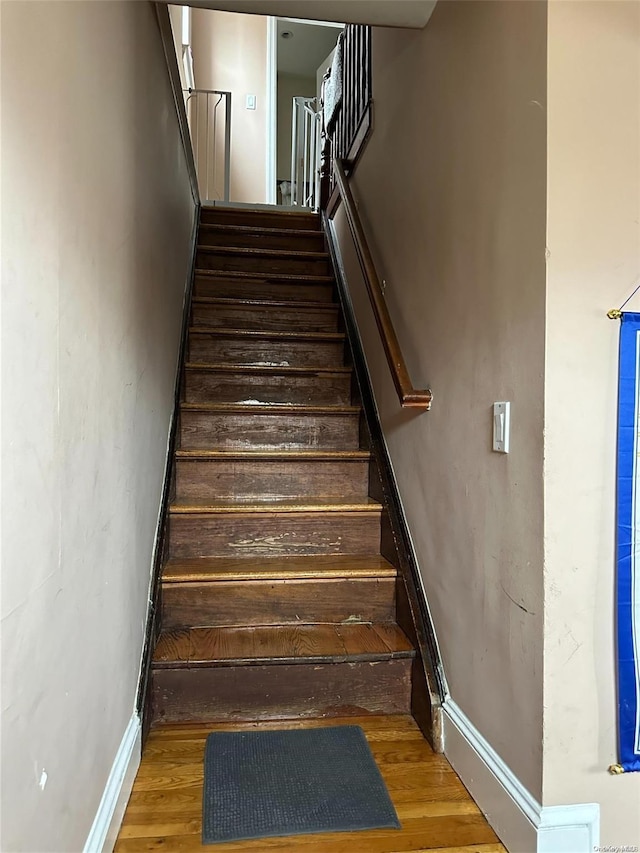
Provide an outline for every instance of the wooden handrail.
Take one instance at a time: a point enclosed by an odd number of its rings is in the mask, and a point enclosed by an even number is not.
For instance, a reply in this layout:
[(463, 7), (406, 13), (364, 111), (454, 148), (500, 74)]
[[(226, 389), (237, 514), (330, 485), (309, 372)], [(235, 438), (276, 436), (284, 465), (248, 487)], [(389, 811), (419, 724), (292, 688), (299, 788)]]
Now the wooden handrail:
[(387, 306), (363, 228), (345, 172), (342, 160), (333, 159), (333, 174), (335, 183), (334, 198), (327, 208), (327, 217), (332, 218), (340, 199), (344, 205), (346, 216), (364, 277), (375, 318), (398, 397), (402, 407), (427, 410), (431, 407), (432, 393), (429, 389), (418, 390), (413, 387), (393, 324)]

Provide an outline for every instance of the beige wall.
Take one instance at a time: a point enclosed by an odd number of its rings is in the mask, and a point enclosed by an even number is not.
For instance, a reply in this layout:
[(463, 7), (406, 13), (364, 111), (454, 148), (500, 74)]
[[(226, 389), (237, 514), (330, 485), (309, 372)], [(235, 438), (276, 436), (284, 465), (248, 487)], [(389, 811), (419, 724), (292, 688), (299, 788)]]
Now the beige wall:
[(184, 74), (184, 69), (182, 61), (182, 21), (183, 7), (176, 5), (168, 5), (168, 8), (172, 31), (175, 50), (183, 88), (186, 86), (186, 80)]
[[(616, 686), (614, 666), (614, 526), (618, 324), (606, 319), (606, 310), (621, 305), (638, 281), (640, 262), (640, 4), (623, 2), (554, 3), (549, 4), (548, 247), (545, 455), (545, 669), (544, 800), (546, 804), (593, 801), (602, 803), (602, 844), (640, 845), (640, 773), (617, 778), (606, 775), (607, 766), (616, 761)], [(640, 310), (638, 297), (629, 309)]]
[[(153, 5), (139, 2), (2, 3), (2, 673), (2, 851), (80, 851), (84, 845), (122, 737), (133, 714), (144, 634), (152, 556), (172, 408), (183, 299), (194, 207)], [(38, 786), (43, 768), (49, 776), (44, 791)]]
[(291, 172), (291, 145), (292, 123), (292, 97), (316, 97), (316, 82), (314, 78), (287, 74), (278, 74), (277, 83), (277, 180), (290, 180)]
[[(258, 16), (194, 9), (192, 13), (192, 45), (195, 81), (198, 88), (232, 91), (231, 167), (231, 201), (264, 203), (266, 199), (267, 118), (267, 18)], [(245, 105), (246, 94), (257, 95), (256, 110), (246, 110)], [(219, 180), (215, 185), (220, 199), (223, 185)]]
[[(542, 795), (542, 576), (543, 558), (542, 463), (545, 277), (546, 5), (538, 2), (438, 3), (427, 29), (420, 31), (373, 31), (374, 131), (352, 181), (386, 287), (387, 299), (415, 386), (434, 388), (433, 411), (422, 415), (400, 410), (348, 238), (342, 241), (379, 410), (439, 641), (451, 696), (536, 798)], [(491, 452), (492, 402), (512, 401), (512, 450), (508, 456)], [(339, 213), (337, 225), (344, 236), (344, 219)]]
[[(189, 83), (185, 69), (182, 54), (183, 50), (182, 39), (182, 23), (183, 7), (176, 5), (168, 5), (169, 14), (174, 46), (180, 78), (181, 84), (183, 91), (189, 88)], [(188, 94), (185, 92), (185, 99)]]

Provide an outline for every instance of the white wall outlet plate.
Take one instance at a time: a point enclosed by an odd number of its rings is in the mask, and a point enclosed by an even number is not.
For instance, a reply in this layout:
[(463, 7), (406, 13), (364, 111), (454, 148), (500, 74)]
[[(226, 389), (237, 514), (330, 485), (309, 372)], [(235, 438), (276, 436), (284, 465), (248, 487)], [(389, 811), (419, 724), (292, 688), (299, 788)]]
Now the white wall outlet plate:
[(508, 453), (510, 445), (510, 402), (494, 402), (493, 407), (493, 451), (503, 453)]

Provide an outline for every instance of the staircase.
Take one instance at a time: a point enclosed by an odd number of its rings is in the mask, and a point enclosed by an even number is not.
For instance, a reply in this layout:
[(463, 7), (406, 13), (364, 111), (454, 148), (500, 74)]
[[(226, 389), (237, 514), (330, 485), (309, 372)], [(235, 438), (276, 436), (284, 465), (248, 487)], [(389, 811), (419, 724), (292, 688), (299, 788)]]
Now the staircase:
[(362, 411), (353, 398), (354, 384), (331, 265), (317, 214), (224, 208), (202, 209), (191, 318), (183, 376), (171, 501), (166, 524), (167, 559), (162, 569), (160, 630), (152, 662), (151, 695), (153, 723), (273, 720), (330, 716), (410, 713), (415, 648), (396, 623), (397, 569), (380, 555), (383, 506), (370, 497), (370, 476), (375, 477)]

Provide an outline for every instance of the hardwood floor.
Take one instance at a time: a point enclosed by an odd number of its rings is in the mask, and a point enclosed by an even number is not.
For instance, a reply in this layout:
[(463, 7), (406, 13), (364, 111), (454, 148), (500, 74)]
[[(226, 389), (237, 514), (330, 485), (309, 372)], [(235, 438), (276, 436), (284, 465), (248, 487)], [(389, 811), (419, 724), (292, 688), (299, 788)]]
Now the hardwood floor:
[[(196, 725), (178, 724), (157, 727), (150, 732), (114, 853), (135, 853), (154, 850), (181, 851), (209, 850), (218, 853), (241, 853), (245, 851), (277, 851), (289, 853), (401, 853), (437, 850), (441, 853), (507, 853), (445, 758), (432, 752), (411, 716), (357, 717), (266, 723)], [(201, 846), (202, 762), (206, 737), (210, 731), (262, 728), (296, 728), (340, 724), (361, 725), (386, 783), (402, 824), (402, 829), (280, 837), (220, 844), (205, 847)]]

